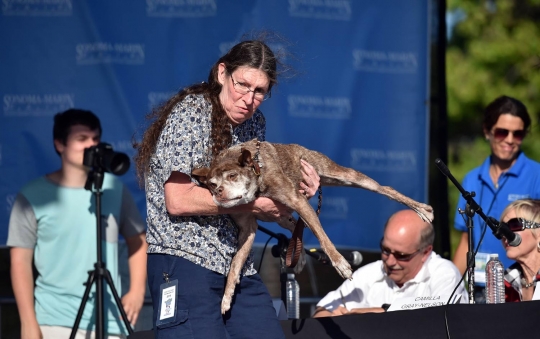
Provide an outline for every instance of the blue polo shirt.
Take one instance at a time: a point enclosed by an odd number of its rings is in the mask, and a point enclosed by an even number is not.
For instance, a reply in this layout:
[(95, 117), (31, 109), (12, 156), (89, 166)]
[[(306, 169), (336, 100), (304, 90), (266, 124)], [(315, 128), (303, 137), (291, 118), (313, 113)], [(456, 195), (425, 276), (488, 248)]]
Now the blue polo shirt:
[[(507, 172), (502, 173), (498, 181), (499, 188), (495, 188), (489, 173), (489, 169), (491, 162), (491, 157), (487, 158), (482, 165), (474, 169), (467, 174), (464, 179), (462, 185), (465, 190), (477, 194), (474, 198), (479, 205), (486, 216), (490, 216), (499, 220), (504, 209), (511, 202), (520, 199), (529, 198), (540, 199), (540, 164), (528, 158), (521, 151), (514, 165)], [(481, 217), (475, 214), (473, 221), (473, 237), (475, 249), (478, 244), (483, 228), (487, 227), (486, 233), (483, 240), (478, 253), (497, 253), (505, 268), (509, 267), (514, 261), (507, 258), (506, 253), (501, 243), (492, 233), (491, 229), (486, 224)], [(456, 229), (463, 232), (467, 232), (466, 222), (456, 209), (454, 225)], [(463, 210), (465, 209), (466, 202), (464, 198), (460, 197), (457, 206)]]

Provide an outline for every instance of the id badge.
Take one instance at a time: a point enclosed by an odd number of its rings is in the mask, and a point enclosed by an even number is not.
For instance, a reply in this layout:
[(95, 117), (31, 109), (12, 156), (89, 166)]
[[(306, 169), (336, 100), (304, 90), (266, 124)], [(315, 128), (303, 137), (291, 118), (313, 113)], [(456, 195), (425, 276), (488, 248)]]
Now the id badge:
[(156, 326), (166, 324), (175, 321), (177, 316), (177, 301), (178, 281), (177, 279), (161, 284), (160, 289), (159, 308), (157, 317)]

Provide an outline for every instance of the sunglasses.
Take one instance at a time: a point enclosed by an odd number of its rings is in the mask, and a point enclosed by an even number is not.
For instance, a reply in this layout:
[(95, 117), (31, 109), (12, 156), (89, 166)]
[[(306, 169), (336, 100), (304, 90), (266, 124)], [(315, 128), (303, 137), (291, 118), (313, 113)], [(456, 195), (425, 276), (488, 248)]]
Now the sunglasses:
[(507, 129), (499, 128), (495, 128), (493, 132), (494, 138), (499, 141), (506, 139), (507, 136), (511, 133), (513, 134), (513, 138), (517, 141), (522, 141), (526, 135), (526, 131), (524, 130), (519, 130), (511, 131)]
[(380, 247), (382, 256), (387, 258), (391, 255), (393, 255), (396, 260), (399, 261), (409, 261), (415, 256), (422, 251), (420, 249), (412, 253), (408, 254), (400, 252), (395, 252), (384, 246), (383, 245), (383, 239), (381, 239), (380, 243)]
[(506, 222), (512, 232), (515, 232), (522, 231), (525, 229), (527, 229), (540, 228), (540, 224), (535, 222), (531, 221), (521, 218), (512, 218)]

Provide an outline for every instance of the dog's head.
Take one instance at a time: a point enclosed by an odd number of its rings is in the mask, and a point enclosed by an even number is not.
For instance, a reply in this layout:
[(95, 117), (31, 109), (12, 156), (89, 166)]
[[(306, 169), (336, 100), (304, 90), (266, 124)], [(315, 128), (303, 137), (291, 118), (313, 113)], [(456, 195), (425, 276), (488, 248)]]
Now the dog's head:
[(219, 206), (227, 208), (247, 203), (255, 200), (258, 189), (258, 176), (254, 169), (256, 164), (252, 158), (250, 151), (242, 148), (241, 155), (236, 159), (219, 155), (212, 163), (210, 168), (200, 168), (192, 170), (192, 176), (207, 187), (213, 195), (214, 202)]

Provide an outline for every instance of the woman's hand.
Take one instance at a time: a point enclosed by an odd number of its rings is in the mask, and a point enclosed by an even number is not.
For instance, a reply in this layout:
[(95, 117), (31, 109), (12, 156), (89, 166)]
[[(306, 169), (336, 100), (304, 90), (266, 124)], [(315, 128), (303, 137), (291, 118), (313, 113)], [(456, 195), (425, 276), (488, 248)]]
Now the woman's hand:
[(308, 200), (315, 195), (320, 185), (320, 178), (313, 166), (303, 159), (301, 159), (303, 180), (300, 184), (300, 191)]
[(260, 220), (268, 222), (278, 222), (281, 220), (288, 219), (292, 220), (292, 215), (293, 211), (283, 204), (277, 201), (264, 197), (258, 197), (253, 203), (253, 212)]

